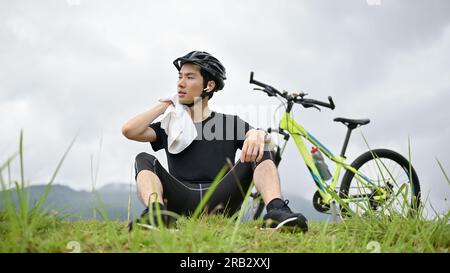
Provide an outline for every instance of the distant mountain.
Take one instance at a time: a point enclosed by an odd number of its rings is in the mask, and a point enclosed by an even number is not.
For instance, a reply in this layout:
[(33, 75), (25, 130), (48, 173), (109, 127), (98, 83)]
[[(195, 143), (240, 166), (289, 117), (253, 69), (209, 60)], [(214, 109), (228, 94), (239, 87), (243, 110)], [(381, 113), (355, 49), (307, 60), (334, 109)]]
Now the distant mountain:
[[(97, 191), (100, 198), (99, 200), (94, 193), (90, 191), (76, 191), (67, 186), (59, 185), (53, 185), (44, 206), (45, 209), (56, 211), (63, 215), (68, 215), (67, 220), (94, 219), (102, 219), (99, 209), (100, 207), (100, 202), (103, 203), (106, 212), (110, 220), (126, 220), (128, 217), (128, 205), (130, 186), (126, 184), (115, 183), (109, 184), (101, 188)], [(132, 217), (138, 216), (144, 208), (138, 199), (136, 193), (135, 188), (132, 188), (131, 197), (131, 213)], [(45, 191), (46, 185), (30, 186), (30, 205), (36, 203), (39, 198)], [(14, 199), (17, 205), (17, 196), (13, 195)], [(5, 205), (0, 202), (0, 207)]]
[[(94, 193), (90, 191), (76, 191), (67, 186), (54, 184), (44, 206), (46, 209), (56, 211), (63, 215), (67, 215), (67, 220), (95, 219), (102, 219), (99, 211), (100, 203), (103, 203), (106, 212), (110, 220), (128, 220), (128, 203), (130, 192), (130, 185), (123, 183), (110, 183), (97, 190), (101, 201), (99, 201)], [(290, 200), (289, 206), (295, 211), (303, 214), (310, 220), (320, 221), (327, 220), (330, 216), (316, 212), (312, 205), (312, 202), (295, 195), (287, 195), (286, 198)], [(131, 186), (131, 218), (138, 217), (144, 208), (144, 207), (137, 197), (135, 185)], [(45, 185), (30, 186), (30, 204), (35, 204), (39, 198), (45, 191)], [(250, 218), (249, 212), (251, 208), (249, 206), (243, 219), (246, 220)], [(1, 199), (3, 195), (0, 195), (0, 207), (5, 206)], [(17, 196), (13, 194), (14, 199), (17, 205)]]

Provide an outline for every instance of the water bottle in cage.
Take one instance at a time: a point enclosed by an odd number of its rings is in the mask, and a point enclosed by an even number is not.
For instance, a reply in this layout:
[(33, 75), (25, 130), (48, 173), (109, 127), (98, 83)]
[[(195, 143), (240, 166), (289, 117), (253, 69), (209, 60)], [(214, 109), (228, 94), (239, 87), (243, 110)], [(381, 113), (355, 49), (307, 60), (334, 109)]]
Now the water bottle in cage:
[(320, 175), (323, 180), (326, 181), (332, 178), (332, 176), (330, 172), (322, 154), (316, 147), (312, 147), (311, 152), (314, 163), (319, 172)]

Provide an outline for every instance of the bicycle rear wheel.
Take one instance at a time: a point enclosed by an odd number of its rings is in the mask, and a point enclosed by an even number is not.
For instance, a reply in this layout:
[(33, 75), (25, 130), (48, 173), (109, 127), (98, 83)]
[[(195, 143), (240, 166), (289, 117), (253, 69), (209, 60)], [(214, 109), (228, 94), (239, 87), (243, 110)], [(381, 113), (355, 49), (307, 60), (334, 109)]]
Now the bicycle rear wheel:
[[(378, 211), (386, 215), (399, 214), (406, 216), (419, 207), (420, 203), (420, 186), (418, 177), (416, 172), (407, 159), (395, 151), (384, 149), (376, 149), (365, 153), (361, 155), (351, 164), (358, 172), (364, 176), (363, 180), (368, 179), (375, 186), (363, 184), (355, 178), (355, 174), (350, 171), (346, 171), (341, 183), (340, 192), (340, 197), (348, 200), (348, 207), (358, 215), (362, 215), (369, 211)], [(341, 206), (344, 216), (346, 211), (346, 207)]]

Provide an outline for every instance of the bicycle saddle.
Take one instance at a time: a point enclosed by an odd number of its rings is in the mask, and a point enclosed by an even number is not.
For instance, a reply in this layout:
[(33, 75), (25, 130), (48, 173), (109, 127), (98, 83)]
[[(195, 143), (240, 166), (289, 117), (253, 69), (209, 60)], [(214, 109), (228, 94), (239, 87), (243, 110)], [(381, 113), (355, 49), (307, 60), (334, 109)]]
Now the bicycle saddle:
[(370, 123), (370, 119), (350, 119), (338, 117), (333, 120), (337, 122), (341, 122), (344, 124), (350, 129), (354, 129), (358, 127), (358, 126), (362, 126), (367, 124)]

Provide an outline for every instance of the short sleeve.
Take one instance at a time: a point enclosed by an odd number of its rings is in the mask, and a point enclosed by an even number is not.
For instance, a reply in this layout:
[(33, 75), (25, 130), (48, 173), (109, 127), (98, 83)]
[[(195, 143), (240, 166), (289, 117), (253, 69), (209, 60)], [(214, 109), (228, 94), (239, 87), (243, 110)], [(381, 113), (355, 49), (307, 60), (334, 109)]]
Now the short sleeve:
[(242, 149), (246, 134), (250, 129), (254, 129), (253, 128), (250, 124), (243, 120), (238, 116), (235, 116), (235, 134), (236, 132), (235, 144), (237, 149)]
[(151, 142), (150, 143), (152, 147), (152, 148), (155, 152), (160, 150), (164, 148), (163, 139), (165, 135), (165, 133), (164, 129), (161, 128), (161, 122), (156, 122), (158, 123), (153, 123), (148, 126), (153, 129), (155, 132), (157, 137), (155, 141)]

